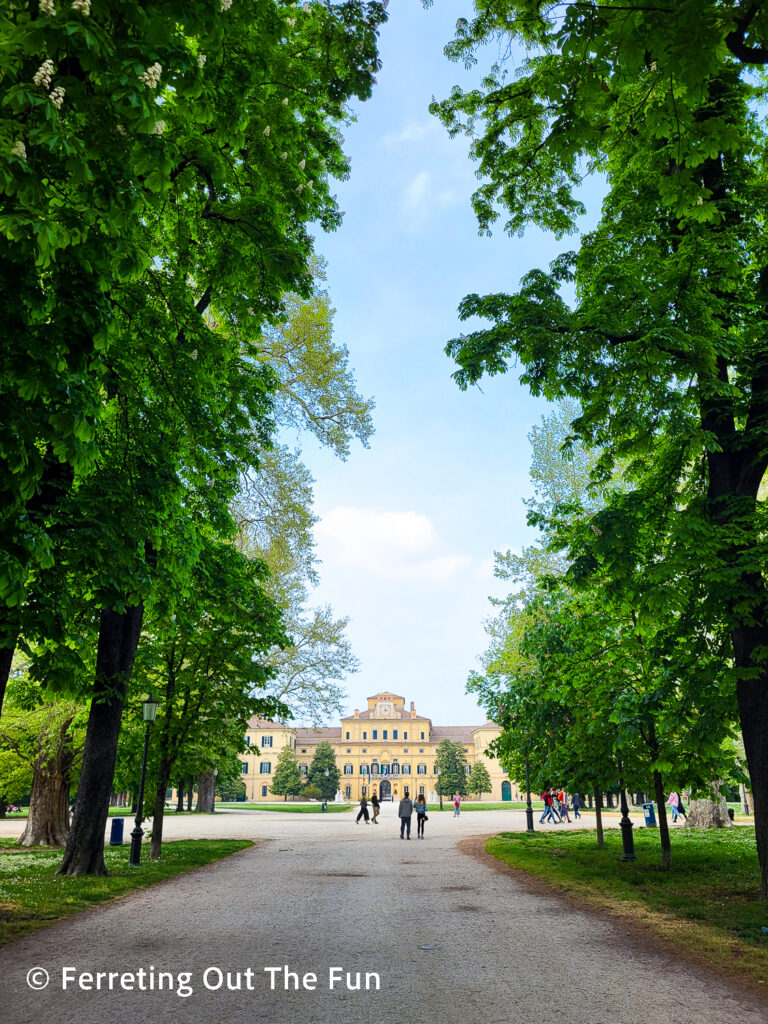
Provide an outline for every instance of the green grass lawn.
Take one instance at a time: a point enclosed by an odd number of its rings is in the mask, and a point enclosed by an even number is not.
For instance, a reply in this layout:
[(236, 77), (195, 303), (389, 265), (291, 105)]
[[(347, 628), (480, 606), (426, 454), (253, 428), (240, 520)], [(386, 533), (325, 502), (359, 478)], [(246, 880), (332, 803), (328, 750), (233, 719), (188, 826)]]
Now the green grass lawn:
[(17, 847), (14, 839), (0, 839), (0, 945), (58, 919), (98, 903), (118, 897), (134, 889), (142, 888), (215, 861), (254, 844), (246, 840), (189, 840), (164, 843), (162, 859), (158, 862), (150, 861), (148, 845), (142, 849), (142, 863), (135, 868), (128, 865), (129, 845), (105, 849), (105, 861), (110, 874), (106, 877), (57, 877), (55, 872), (62, 859), (62, 849), (24, 849)]
[(353, 804), (346, 803), (342, 804), (328, 803), (326, 812), (322, 812), (322, 807), (320, 803), (304, 804), (284, 803), (267, 805), (258, 803), (237, 802), (217, 803), (216, 807), (228, 809), (240, 809), (264, 811), (302, 813), (335, 813), (349, 811)]
[(636, 862), (621, 862), (621, 836), (617, 829), (605, 832), (605, 849), (597, 850), (594, 831), (526, 834), (504, 833), (487, 841), (486, 850), (500, 860), (593, 905), (650, 926), (657, 933), (714, 967), (768, 984), (768, 902), (759, 898), (759, 873), (754, 832), (749, 826), (720, 830), (675, 829), (672, 834), (672, 869), (666, 873), (660, 869), (659, 833), (656, 829), (634, 829)]

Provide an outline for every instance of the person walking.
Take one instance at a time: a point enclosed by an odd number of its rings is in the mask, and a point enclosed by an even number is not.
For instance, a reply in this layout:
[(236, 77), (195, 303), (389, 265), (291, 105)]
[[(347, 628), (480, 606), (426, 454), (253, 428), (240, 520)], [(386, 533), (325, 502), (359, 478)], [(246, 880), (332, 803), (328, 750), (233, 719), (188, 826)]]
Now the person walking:
[(363, 817), (366, 824), (370, 823), (369, 818), (367, 798), (363, 796), (360, 802), (360, 810), (356, 819), (356, 823), (360, 822), (361, 817)]
[(371, 798), (372, 816), (372, 823), (377, 824), (380, 810), (380, 804), (376, 793), (374, 793)]
[(577, 819), (581, 817), (580, 810), (580, 797), (578, 793), (574, 793), (572, 797), (572, 803), (574, 814), (574, 819)]
[(453, 797), (454, 811), (454, 817), (460, 816), (461, 796), (458, 792), (455, 792)]
[(687, 822), (687, 815), (683, 801), (682, 790), (678, 796), (678, 804), (677, 808), (679, 816), (680, 816)]
[[(399, 804), (398, 815), (400, 819), (400, 839), (406, 838), (410, 840), (411, 821), (413, 810), (413, 804), (406, 788), (404, 795)], [(407, 830), (407, 836), (404, 834)]]
[(569, 800), (568, 794), (561, 788), (558, 793), (558, 808), (561, 818), (566, 820), (569, 823), (571, 823), (568, 804)]
[(670, 807), (671, 813), (671, 820), (673, 824), (678, 820), (679, 814), (679, 797), (676, 791), (670, 793), (666, 803)]
[(424, 795), (420, 794), (417, 800), (415, 807), (417, 818), (417, 838), (424, 839), (424, 823), (428, 820), (427, 813), (427, 806)]
[(541, 795), (545, 805), (545, 809), (540, 819), (540, 824), (543, 824), (547, 818), (550, 818), (553, 823), (559, 823), (560, 819), (555, 816), (553, 805), (553, 795), (548, 786)]

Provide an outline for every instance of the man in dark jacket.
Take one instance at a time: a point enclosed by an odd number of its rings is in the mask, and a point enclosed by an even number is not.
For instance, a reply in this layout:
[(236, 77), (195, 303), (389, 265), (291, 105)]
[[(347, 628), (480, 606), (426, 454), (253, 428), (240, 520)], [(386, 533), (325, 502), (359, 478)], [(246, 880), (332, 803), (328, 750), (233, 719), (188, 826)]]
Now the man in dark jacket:
[(363, 796), (360, 803), (360, 810), (358, 815), (356, 819), (356, 823), (359, 823), (361, 817), (363, 817), (366, 824), (370, 823), (366, 797)]
[[(409, 796), (408, 790), (406, 789), (403, 797), (400, 802), (398, 814), (400, 819), (400, 839), (406, 838), (410, 840), (411, 821), (413, 810), (413, 804)], [(407, 836), (404, 834), (407, 830)]]

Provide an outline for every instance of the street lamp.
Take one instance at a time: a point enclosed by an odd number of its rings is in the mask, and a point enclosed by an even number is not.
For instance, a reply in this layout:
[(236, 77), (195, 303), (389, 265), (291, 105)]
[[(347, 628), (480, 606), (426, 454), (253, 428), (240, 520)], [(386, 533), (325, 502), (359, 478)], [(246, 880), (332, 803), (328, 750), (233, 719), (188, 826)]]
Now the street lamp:
[(633, 837), (633, 824), (629, 817), (628, 805), (623, 777), (619, 779), (620, 791), (620, 796), (622, 817), (620, 822), (620, 826), (622, 834), (622, 861), (632, 861), (636, 860)]
[(143, 834), (141, 826), (143, 818), (143, 805), (146, 769), (150, 731), (150, 727), (156, 716), (158, 703), (151, 695), (143, 704), (143, 720), (146, 724), (144, 748), (135, 822), (135, 826), (131, 834), (131, 845), (129, 857), (129, 865), (136, 866), (140, 865), (141, 851), (141, 845)]
[(525, 758), (525, 768), (526, 784), (527, 800), (526, 813), (527, 825), (526, 832), (531, 834), (534, 833), (533, 811), (532, 809), (530, 785), (529, 770), (529, 761), (527, 755)]

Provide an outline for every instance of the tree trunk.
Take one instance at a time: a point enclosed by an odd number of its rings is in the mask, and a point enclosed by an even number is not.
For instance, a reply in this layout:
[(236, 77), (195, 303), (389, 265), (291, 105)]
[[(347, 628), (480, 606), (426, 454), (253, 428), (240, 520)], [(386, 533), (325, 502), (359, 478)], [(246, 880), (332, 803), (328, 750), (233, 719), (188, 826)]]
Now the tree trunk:
[(593, 809), (593, 796), (591, 792), (587, 794), (588, 805), (588, 809), (591, 810)]
[(613, 800), (613, 795), (610, 790), (605, 793), (606, 799), (606, 805), (608, 809), (613, 809), (614, 805)]
[(188, 783), (187, 808), (187, 812), (192, 812), (193, 808), (194, 792), (194, 779), (190, 776)]
[(599, 788), (595, 786), (594, 793), (594, 799), (596, 819), (597, 844), (598, 848), (603, 848), (604, 844), (604, 838), (602, 818), (602, 794)]
[(745, 816), (751, 814), (750, 807), (750, 796), (746, 786), (743, 783), (739, 785), (742, 812)]
[(165, 806), (165, 799), (170, 772), (170, 766), (165, 758), (161, 758), (158, 780), (156, 786), (150, 850), (150, 859), (159, 861), (162, 851), (162, 840)]
[(177, 802), (176, 813), (183, 813), (184, 809), (184, 781), (179, 779), (177, 787)]
[(65, 846), (69, 835), (69, 803), (71, 752), (70, 761), (67, 765), (66, 757), (34, 766), (29, 813), (25, 829), (19, 841), (19, 846)]
[(5, 819), (7, 811), (8, 805), (6, 799), (2, 796), (0, 796), (0, 819)]
[[(753, 799), (754, 824), (761, 875), (761, 896), (768, 899), (768, 701), (766, 697), (766, 683), (764, 679), (742, 680), (736, 685), (742, 732), (750, 778), (750, 787)], [(744, 667), (746, 659), (745, 642), (737, 643), (738, 631), (734, 631), (734, 646), (737, 666)]]
[(215, 793), (215, 777), (212, 769), (198, 775), (198, 796), (197, 805), (195, 809), (197, 813), (213, 813), (214, 809)]
[(75, 812), (63, 861), (56, 873), (68, 875), (103, 875), (107, 873), (104, 858), (105, 831), (124, 701), (140, 637), (144, 606), (140, 604), (120, 612), (104, 609), (101, 615), (95, 677)]
[(715, 783), (714, 787), (716, 795), (716, 799), (701, 799), (691, 800), (687, 814), (687, 826), (694, 828), (718, 828), (731, 827), (732, 823), (729, 816), (726, 798), (720, 792), (719, 783)]
[(666, 813), (666, 807), (662, 775), (655, 769), (653, 775), (655, 798), (657, 803), (659, 831), (662, 855), (661, 866), (663, 870), (669, 870), (671, 866), (671, 843), (668, 823)]
[(20, 615), (18, 611), (6, 608), (0, 617), (0, 716), (1, 716), (6, 687), (10, 674), (20, 626)]

